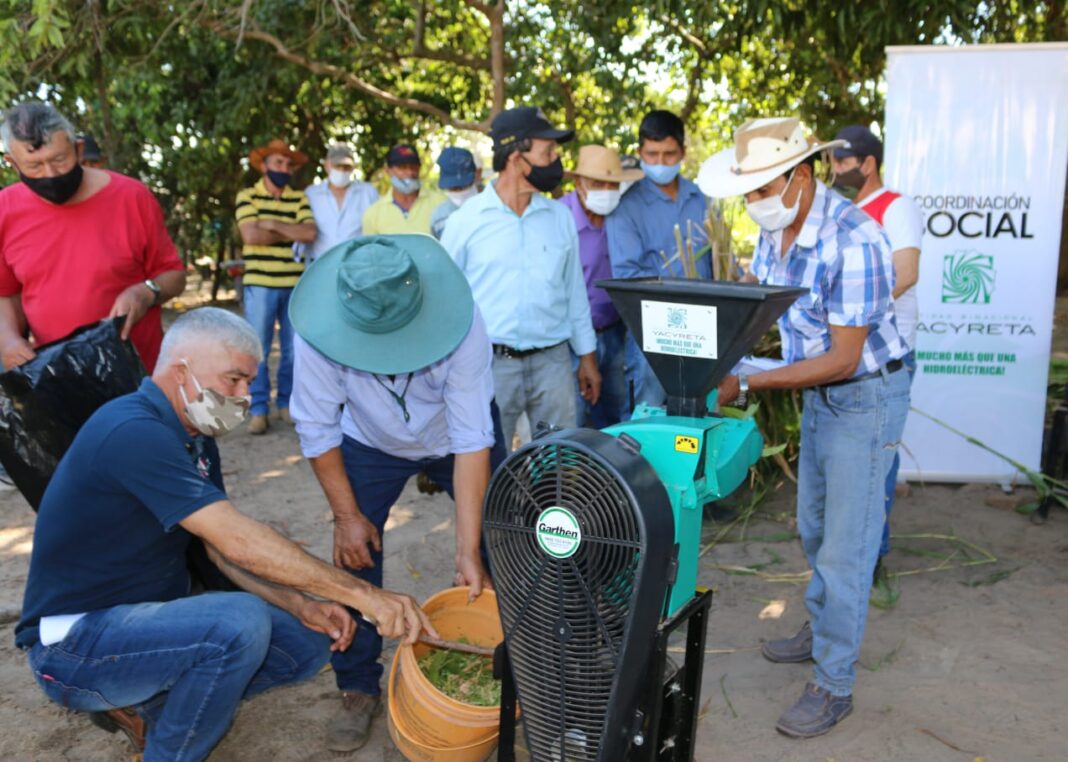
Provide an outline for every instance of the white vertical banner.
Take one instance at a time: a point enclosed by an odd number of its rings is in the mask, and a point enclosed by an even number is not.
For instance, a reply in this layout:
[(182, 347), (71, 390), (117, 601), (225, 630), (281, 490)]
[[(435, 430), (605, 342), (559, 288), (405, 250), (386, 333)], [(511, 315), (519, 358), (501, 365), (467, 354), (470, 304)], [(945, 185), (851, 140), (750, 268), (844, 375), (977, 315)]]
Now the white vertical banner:
[[(912, 407), (937, 418), (1034, 470), (1040, 467), (1043, 428), (1068, 151), (1068, 44), (888, 48), (887, 95), (884, 176), (889, 187), (914, 197), (925, 216), (918, 293), (917, 371), (912, 388)], [(1013, 466), (912, 411), (905, 429), (900, 474), (909, 480), (1010, 482), (1018, 477)]]

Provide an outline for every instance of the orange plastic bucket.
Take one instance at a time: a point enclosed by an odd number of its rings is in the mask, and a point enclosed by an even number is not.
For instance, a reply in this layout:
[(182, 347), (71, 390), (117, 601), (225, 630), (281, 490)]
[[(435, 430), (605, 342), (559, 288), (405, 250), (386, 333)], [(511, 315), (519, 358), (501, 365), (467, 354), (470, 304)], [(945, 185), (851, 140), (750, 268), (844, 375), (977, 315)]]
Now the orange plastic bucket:
[[(416, 663), (433, 647), (418, 643), (398, 647), (391, 666), (388, 687), (388, 726), (391, 737), (398, 748), (408, 759), (420, 762), (482, 762), (492, 753), (497, 743), (499, 707), (481, 707), (463, 703), (446, 695), (433, 686)], [(464, 639), (475, 645), (494, 647), (504, 639), (493, 590), (486, 590), (473, 602), (468, 602), (469, 588), (459, 587), (440, 592), (428, 599), (422, 607), (441, 636), (447, 640)]]

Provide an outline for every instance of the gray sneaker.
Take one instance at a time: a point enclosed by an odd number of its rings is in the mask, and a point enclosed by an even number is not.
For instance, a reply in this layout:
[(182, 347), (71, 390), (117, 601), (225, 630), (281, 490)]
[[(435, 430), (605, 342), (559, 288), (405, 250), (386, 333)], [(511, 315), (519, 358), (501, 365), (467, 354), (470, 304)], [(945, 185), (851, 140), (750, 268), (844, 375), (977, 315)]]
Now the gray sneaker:
[(776, 726), (776, 730), (785, 735), (796, 738), (809, 738), (824, 734), (852, 712), (853, 706), (851, 695), (842, 697), (834, 695), (813, 683), (808, 683), (800, 699), (781, 716)]
[(765, 658), (775, 663), (799, 663), (812, 659), (813, 637), (809, 622), (805, 622), (797, 634), (789, 638), (767, 641), (761, 647), (761, 651)]
[(331, 751), (346, 752), (355, 751), (363, 746), (369, 738), (372, 718), (380, 715), (382, 706), (379, 696), (371, 696), (363, 693), (342, 691), (341, 696), (341, 707), (330, 720), (327, 730), (326, 745)]

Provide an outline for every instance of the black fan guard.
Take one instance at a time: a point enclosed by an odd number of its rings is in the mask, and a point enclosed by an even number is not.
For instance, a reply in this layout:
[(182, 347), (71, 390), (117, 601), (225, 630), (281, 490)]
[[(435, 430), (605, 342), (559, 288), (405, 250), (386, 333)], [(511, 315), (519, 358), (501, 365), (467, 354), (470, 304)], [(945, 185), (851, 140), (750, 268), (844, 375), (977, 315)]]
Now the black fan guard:
[[(498, 602), (530, 752), (534, 761), (622, 760), (635, 730), (635, 715), (669, 584), (669, 572), (674, 552), (674, 520), (666, 491), (651, 466), (638, 452), (637, 445), (587, 428), (552, 433), (517, 450), (496, 472), (487, 491), (484, 509), (484, 534), (497, 592)], [(535, 525), (544, 509), (563, 506), (577, 518), (583, 536), (576, 551), (568, 558), (552, 557), (537, 544)]]

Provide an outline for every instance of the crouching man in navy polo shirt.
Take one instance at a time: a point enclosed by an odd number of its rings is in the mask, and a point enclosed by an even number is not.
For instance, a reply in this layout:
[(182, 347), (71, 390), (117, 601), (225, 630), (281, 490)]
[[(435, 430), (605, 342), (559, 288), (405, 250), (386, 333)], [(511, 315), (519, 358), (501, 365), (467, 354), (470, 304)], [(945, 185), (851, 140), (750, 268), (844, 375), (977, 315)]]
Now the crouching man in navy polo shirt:
[[(155, 373), (135, 392), (107, 403), (85, 424), (59, 465), (40, 505), (21, 621), (16, 629), (16, 644), (27, 652), (33, 676), (49, 698), (66, 707), (94, 714), (94, 721), (110, 730), (120, 729), (145, 750), (143, 760), (204, 760), (226, 732), (241, 700), (278, 686), (311, 678), (334, 652), (348, 648), (357, 628), (345, 605), (376, 621), (378, 633), (412, 642), (431, 626), (412, 598), (384, 591), (314, 558), (270, 528), (242, 514), (226, 499), (215, 437), (239, 426), (249, 412), (249, 386), (263, 354), (251, 325), (224, 310), (205, 308), (183, 315), (165, 336)], [(215, 592), (193, 595), (185, 553), (194, 535), (202, 540), (212, 561), (244, 592)]]

